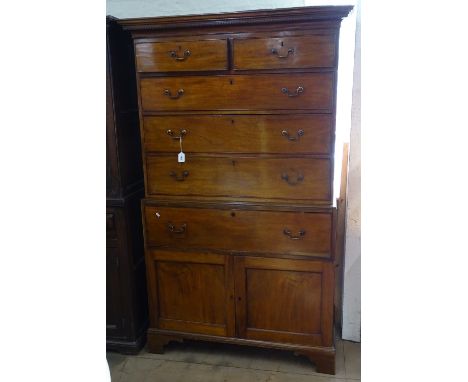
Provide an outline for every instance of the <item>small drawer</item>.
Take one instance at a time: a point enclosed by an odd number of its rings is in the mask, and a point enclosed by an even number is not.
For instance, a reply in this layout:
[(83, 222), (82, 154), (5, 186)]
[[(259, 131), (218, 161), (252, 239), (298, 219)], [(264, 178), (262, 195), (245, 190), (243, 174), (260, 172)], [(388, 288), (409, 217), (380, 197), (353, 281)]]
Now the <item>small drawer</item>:
[(335, 36), (326, 34), (322, 35), (314, 35), (285, 37), (263, 38), (235, 39), (233, 56), (234, 60), (234, 69), (240, 70), (259, 69), (292, 68), (297, 68), (334, 67), (336, 64), (336, 53)]
[(246, 75), (193, 76), (173, 77), (144, 78), (140, 80), (142, 111), (153, 111), (228, 110), (275, 110), (282, 109), (299, 110), (297, 109), (331, 112), (333, 99), (334, 73), (301, 73), (299, 74), (268, 74)]
[(146, 238), (146, 244), (150, 247), (169, 247), (179, 249), (204, 250), (218, 250), (234, 252), (247, 252), (296, 255), (329, 258), (332, 246), (332, 225), (333, 217), (331, 209), (327, 212), (296, 212), (290, 211), (254, 210), (177, 207), (158, 206), (154, 204), (144, 206)]
[(152, 116), (143, 118), (144, 140), (144, 150), (148, 152), (165, 152), (176, 153), (180, 151), (180, 144), (179, 137), (182, 136), (182, 143), (184, 152), (189, 153), (299, 153), (330, 154), (332, 149), (333, 141), (333, 117), (328, 114), (304, 114), (282, 115), (210, 115)]
[(328, 158), (264, 156), (210, 156), (186, 154), (186, 163), (177, 163), (177, 154), (146, 156), (147, 191), (148, 195), (196, 196), (253, 199), (272, 199), (286, 202), (299, 200), (327, 204), (331, 202), (331, 164)]
[(228, 68), (227, 53), (227, 42), (224, 38), (220, 40), (175, 41), (165, 42), (137, 43), (135, 49), (137, 72), (167, 72), (190, 71), (219, 70), (225, 70)]

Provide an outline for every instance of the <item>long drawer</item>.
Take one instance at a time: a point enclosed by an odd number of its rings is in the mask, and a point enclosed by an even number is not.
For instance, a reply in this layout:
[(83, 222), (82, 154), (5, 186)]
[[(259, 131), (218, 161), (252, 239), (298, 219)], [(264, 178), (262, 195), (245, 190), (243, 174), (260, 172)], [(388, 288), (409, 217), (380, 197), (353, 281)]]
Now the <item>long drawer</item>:
[(330, 154), (333, 142), (333, 117), (328, 114), (296, 114), (294, 115), (207, 115), (155, 116), (145, 117), (143, 121), (144, 135), (144, 150), (152, 152), (180, 152), (180, 143), (178, 137), (182, 136), (183, 152), (206, 153), (304, 153)]
[(234, 69), (262, 69), (285, 68), (333, 67), (336, 61), (335, 52), (336, 48), (335, 41), (335, 36), (332, 34), (321, 34), (319, 35), (313, 35), (277, 37), (234, 39), (233, 44)]
[(328, 112), (332, 110), (334, 73), (302, 73), (300, 74), (277, 74), (198, 76), (162, 77), (144, 78), (140, 80), (141, 106), (144, 111), (166, 111), (211, 110), (246, 110), (307, 109)]
[(310, 212), (272, 211), (266, 210), (258, 211), (235, 209), (221, 209), (159, 206), (146, 204), (144, 208), (145, 221), (146, 243), (148, 247), (170, 247), (178, 249), (217, 250), (236, 252), (247, 252), (296, 255), (329, 258), (332, 246), (332, 214), (327, 212)]
[(172, 155), (151, 155), (146, 157), (147, 195), (209, 196), (270, 199), (281, 199), (286, 201), (297, 200), (306, 200), (320, 202), (331, 202), (331, 164), (328, 158), (264, 156), (218, 156), (186, 155), (186, 163), (177, 163), (177, 154)]

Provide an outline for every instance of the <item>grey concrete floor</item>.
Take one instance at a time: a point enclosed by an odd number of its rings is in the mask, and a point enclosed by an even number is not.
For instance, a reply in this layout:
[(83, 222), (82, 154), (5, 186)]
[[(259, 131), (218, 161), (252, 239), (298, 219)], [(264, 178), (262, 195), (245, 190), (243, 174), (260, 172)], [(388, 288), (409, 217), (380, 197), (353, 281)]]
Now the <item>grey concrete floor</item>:
[(182, 343), (173, 342), (165, 346), (165, 354), (152, 354), (143, 349), (138, 355), (132, 356), (121, 355), (113, 352), (107, 352), (107, 358), (111, 373), (112, 382), (287, 382), (341, 382), (360, 381), (360, 344), (346, 341), (336, 340), (336, 376), (317, 373), (313, 364), (304, 357), (300, 356), (294, 356), (292, 352), (268, 349), (262, 349), (224, 344), (207, 343), (190, 341)]

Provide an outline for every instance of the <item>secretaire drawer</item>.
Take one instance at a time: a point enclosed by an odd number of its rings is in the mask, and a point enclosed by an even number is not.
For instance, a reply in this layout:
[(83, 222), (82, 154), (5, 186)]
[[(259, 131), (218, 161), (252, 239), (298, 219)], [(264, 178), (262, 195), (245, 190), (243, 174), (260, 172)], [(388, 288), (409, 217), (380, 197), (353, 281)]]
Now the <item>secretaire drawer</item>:
[(179, 41), (161, 42), (137, 43), (135, 49), (137, 71), (142, 72), (162, 72), (185, 71), (223, 70), (228, 68), (227, 47), (227, 41), (224, 39), (216, 40)]
[(264, 38), (234, 39), (234, 51), (233, 55), (234, 63), (234, 69), (263, 69), (286, 68), (303, 68), (326, 67), (334, 67), (336, 62), (335, 53), (336, 49), (335, 42), (335, 36), (330, 34), (316, 35)]
[(329, 159), (325, 158), (265, 156), (220, 156), (186, 155), (186, 163), (177, 163), (177, 155), (168, 155), (146, 156), (147, 195), (161, 195), (223, 197), (291, 200), (305, 200), (326, 203), (331, 203), (331, 164)]
[(269, 74), (247, 75), (191, 76), (147, 78), (140, 79), (140, 85), (142, 109), (146, 111), (223, 110), (231, 110), (304, 109), (318, 110), (327, 112), (332, 110), (334, 73), (301, 73), (299, 74)]
[(324, 257), (330, 257), (332, 238), (332, 212), (324, 212), (256, 211), (249, 210), (173, 207), (145, 205), (145, 216), (146, 244), (150, 247), (164, 246), (185, 249), (199, 249), (282, 254)]
[(212, 115), (148, 116), (143, 119), (144, 139), (144, 150), (151, 152), (168, 152), (175, 153), (180, 151), (180, 143), (178, 137), (182, 137), (183, 152), (190, 153), (305, 153), (327, 154), (331, 153), (333, 142), (333, 120), (330, 114), (295, 114), (293, 115)]

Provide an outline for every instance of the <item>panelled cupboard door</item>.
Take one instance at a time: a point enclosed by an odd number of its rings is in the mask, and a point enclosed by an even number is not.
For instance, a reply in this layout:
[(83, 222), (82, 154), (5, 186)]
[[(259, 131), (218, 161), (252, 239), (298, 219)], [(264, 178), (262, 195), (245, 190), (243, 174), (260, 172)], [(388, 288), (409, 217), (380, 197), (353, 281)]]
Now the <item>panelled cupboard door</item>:
[(236, 305), (237, 329), (239, 337), (254, 340), (286, 343), (310, 346), (333, 346), (332, 332), (333, 312), (333, 264), (316, 261), (294, 260), (239, 256), (234, 258), (235, 264)]
[(123, 335), (122, 329), (122, 292), (119, 271), (119, 266), (118, 262), (119, 256), (118, 248), (110, 246), (106, 247), (106, 332), (108, 336), (118, 337)]
[(153, 326), (162, 329), (202, 334), (233, 337), (235, 332), (234, 319), (234, 292), (232, 270), (232, 257), (208, 253), (195, 253), (155, 250), (148, 250), (147, 261), (149, 285), (149, 295), (152, 302), (150, 316)]

